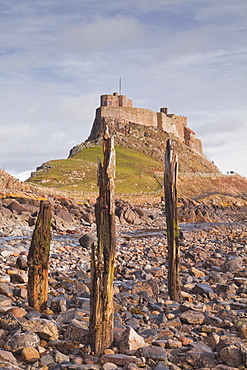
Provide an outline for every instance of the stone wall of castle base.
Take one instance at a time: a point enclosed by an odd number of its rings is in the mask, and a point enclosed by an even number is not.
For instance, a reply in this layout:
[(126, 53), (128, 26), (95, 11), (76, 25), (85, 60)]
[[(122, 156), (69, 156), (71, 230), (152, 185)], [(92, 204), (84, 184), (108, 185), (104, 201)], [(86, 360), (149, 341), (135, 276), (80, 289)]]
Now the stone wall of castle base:
[[(98, 140), (102, 135), (107, 124), (110, 134), (113, 135), (117, 132), (121, 132), (127, 129), (130, 123), (154, 128), (162, 130), (177, 137), (181, 142), (185, 143), (185, 138), (184, 131), (187, 126), (187, 121), (186, 117), (173, 115), (167, 115), (161, 112), (157, 113), (150, 110), (149, 109), (128, 107), (100, 107), (96, 109), (96, 114), (92, 129), (88, 140), (93, 141)], [(201, 140), (195, 138), (193, 131), (189, 130), (190, 137), (185, 144), (198, 154), (203, 155)]]
[(191, 149), (198, 154), (203, 155), (203, 151), (202, 142), (200, 139), (196, 138), (194, 138), (194, 140), (191, 146)]
[(100, 107), (101, 112), (101, 116), (104, 117), (111, 117), (113, 118), (118, 119), (123, 122), (131, 122), (146, 126), (157, 127), (158, 123), (157, 122), (157, 114), (154, 112), (148, 109), (141, 108), (127, 107)]

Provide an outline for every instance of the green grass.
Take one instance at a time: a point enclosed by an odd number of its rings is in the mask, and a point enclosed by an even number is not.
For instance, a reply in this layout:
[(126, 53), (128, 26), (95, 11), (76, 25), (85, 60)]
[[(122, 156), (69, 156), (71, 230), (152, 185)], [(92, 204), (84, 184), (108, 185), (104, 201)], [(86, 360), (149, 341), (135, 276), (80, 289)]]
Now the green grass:
[[(38, 171), (36, 175), (27, 181), (48, 187), (54, 187), (65, 190), (88, 191), (97, 191), (97, 169), (98, 157), (103, 161), (102, 146), (95, 146), (95, 147), (83, 149), (71, 158), (58, 160), (52, 160), (45, 163), (52, 167), (45, 171)], [(116, 146), (116, 192), (120, 193), (145, 192), (149, 192), (159, 190), (160, 186), (154, 177), (154, 171), (163, 171), (163, 163), (136, 151)]]

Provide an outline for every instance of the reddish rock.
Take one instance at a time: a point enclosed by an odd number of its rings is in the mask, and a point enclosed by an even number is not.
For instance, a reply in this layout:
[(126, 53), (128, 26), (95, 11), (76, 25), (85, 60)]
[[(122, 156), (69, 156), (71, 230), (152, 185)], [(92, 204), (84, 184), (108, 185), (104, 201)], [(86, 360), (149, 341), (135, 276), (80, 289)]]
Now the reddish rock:
[(28, 363), (33, 363), (39, 360), (40, 359), (40, 355), (38, 351), (35, 348), (31, 347), (26, 347), (22, 349), (22, 356), (24, 360)]
[(133, 363), (133, 364), (142, 365), (143, 363), (142, 359), (134, 356), (132, 356), (121, 354), (112, 354), (108, 355), (103, 355), (101, 359), (102, 363), (106, 363), (108, 362), (113, 363), (117, 365), (124, 366), (122, 365)]

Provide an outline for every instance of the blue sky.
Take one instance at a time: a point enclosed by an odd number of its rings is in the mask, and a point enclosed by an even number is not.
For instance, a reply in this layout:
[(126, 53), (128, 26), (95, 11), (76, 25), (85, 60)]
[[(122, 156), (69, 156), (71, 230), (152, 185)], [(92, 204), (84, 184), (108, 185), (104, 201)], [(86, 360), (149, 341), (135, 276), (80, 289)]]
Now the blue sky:
[(0, 99), (1, 103), (0, 118), (0, 168), (24, 180), (40, 164), (51, 159), (66, 158), (71, 147), (87, 139), (93, 122), (95, 111), (99, 104), (99, 95), (110, 94), (118, 90), (119, 77), (122, 76), (122, 93), (133, 99), (133, 105), (158, 111), (160, 107), (168, 106), (170, 113), (187, 116), (189, 126), (203, 142), (204, 152), (224, 173), (233, 170), (247, 176), (247, 82), (247, 4), (246, 0), (134, 0), (109, 1), (87, 0), (0, 0)]

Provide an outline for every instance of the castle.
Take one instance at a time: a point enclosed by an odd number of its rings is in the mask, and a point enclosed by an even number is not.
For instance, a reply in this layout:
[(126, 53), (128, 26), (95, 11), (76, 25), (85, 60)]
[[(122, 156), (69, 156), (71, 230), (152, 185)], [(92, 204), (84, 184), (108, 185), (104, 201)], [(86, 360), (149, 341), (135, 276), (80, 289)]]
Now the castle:
[(160, 108), (160, 112), (155, 112), (151, 110), (143, 108), (137, 108), (132, 106), (132, 100), (128, 99), (125, 95), (119, 95), (116, 91), (111, 95), (102, 95), (100, 99), (100, 107), (96, 109), (96, 114), (91, 133), (88, 140), (97, 140), (102, 134), (107, 124), (112, 134), (118, 131), (121, 125), (135, 124), (145, 126), (151, 127), (158, 130), (162, 130), (173, 135), (195, 152), (201, 155), (203, 155), (201, 140), (197, 139), (195, 136), (195, 132), (190, 129), (187, 125), (187, 118), (183, 116), (179, 116), (175, 114), (168, 114), (168, 108)]

